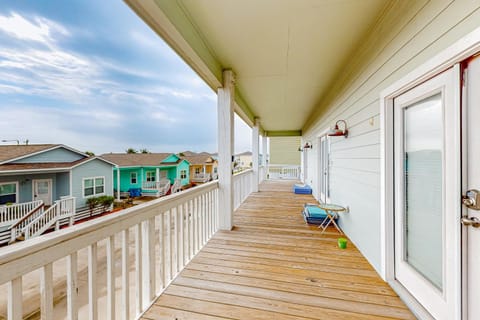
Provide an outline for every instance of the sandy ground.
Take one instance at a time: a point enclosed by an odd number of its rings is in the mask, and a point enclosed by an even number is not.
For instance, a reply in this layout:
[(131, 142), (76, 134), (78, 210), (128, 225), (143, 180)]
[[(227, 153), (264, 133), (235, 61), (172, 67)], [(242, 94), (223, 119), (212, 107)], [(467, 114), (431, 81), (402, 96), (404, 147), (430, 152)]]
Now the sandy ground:
[[(39, 311), (40, 301), (39, 289), (40, 279), (40, 270), (36, 270), (23, 276), (23, 310), (24, 318), (29, 319), (40, 319)], [(66, 319), (66, 308), (67, 304), (66, 297), (66, 258), (64, 258), (53, 263), (54, 283), (54, 319)], [(87, 248), (78, 251), (78, 293), (79, 319), (88, 319), (88, 294), (87, 287), (88, 279), (87, 262), (88, 264)], [(99, 319), (106, 318), (106, 284), (107, 280), (106, 271), (106, 240), (98, 242), (97, 278), (98, 298), (98, 311)], [(135, 233), (134, 229), (130, 229), (130, 239), (129, 246), (130, 266), (129, 270), (130, 278), (130, 319), (135, 317), (135, 291), (136, 286), (135, 279), (135, 244), (134, 239)], [(115, 235), (115, 271), (116, 311), (118, 315), (121, 307), (121, 235)], [(0, 319), (7, 319), (7, 283), (0, 287)], [(156, 270), (159, 270), (160, 263), (159, 250), (159, 244), (157, 239), (155, 248), (156, 254)], [(156, 276), (156, 285), (157, 291), (160, 287), (160, 281), (159, 276)], [(156, 239), (160, 238), (156, 229)]]

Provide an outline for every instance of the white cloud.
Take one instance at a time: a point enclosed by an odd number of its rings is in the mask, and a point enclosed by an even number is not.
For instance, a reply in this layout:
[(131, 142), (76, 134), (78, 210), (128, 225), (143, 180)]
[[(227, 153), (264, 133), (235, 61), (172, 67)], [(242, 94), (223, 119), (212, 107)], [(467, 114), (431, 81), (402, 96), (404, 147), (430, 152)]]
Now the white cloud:
[(69, 35), (68, 31), (63, 27), (50, 20), (39, 17), (34, 18), (33, 22), (26, 19), (22, 16), (16, 13), (11, 13), (11, 16), (4, 16), (0, 15), (0, 30), (10, 35), (22, 40), (26, 40), (38, 42), (49, 45), (54, 42), (53, 34), (56, 33), (63, 35)]

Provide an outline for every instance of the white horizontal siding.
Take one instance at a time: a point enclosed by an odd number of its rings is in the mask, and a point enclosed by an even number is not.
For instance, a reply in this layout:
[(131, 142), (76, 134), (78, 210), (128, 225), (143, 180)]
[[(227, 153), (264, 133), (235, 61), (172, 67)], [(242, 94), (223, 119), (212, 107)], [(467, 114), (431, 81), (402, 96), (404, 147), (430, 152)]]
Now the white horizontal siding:
[[(355, 52), (355, 58), (346, 65), (342, 74), (311, 118), (313, 120), (304, 127), (303, 134), (305, 140), (315, 141), (318, 149), (318, 136), (334, 124), (336, 120), (345, 119), (349, 127), (349, 138), (331, 137), (330, 192), (331, 201), (350, 207), (350, 213), (342, 215), (341, 226), (378, 271), (380, 267), (380, 174), (380, 145), (379, 118), (380, 108), (379, 97), (381, 91), (468, 33), (480, 26), (480, 1), (437, 1), (397, 1), (369, 33), (362, 47)], [(314, 186), (318, 185), (317, 172), (317, 152), (309, 154), (307, 176)]]

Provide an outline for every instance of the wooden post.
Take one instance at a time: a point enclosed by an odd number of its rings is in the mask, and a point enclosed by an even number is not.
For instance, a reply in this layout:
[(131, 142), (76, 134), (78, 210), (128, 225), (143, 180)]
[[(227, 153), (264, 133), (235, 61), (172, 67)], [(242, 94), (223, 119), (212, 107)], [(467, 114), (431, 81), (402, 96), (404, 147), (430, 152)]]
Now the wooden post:
[(223, 230), (231, 230), (233, 225), (233, 191), (232, 161), (234, 140), (234, 98), (235, 94), (234, 90), (234, 75), (232, 70), (224, 70), (223, 75), (223, 87), (218, 89), (218, 148), (219, 202), (219, 228)]
[(120, 178), (120, 170), (119, 166), (116, 166), (117, 174), (117, 200), (120, 201), (120, 185), (121, 187)]
[(260, 122), (258, 118), (255, 118), (255, 122), (253, 127), (252, 128), (252, 167), (253, 171), (252, 182), (252, 192), (258, 192), (259, 188), (258, 189), (259, 183), (259, 128)]
[(266, 180), (267, 179), (268, 169), (268, 164), (267, 157), (268, 155), (267, 140), (268, 139), (265, 133), (263, 137), (262, 135), (262, 150), (263, 148), (262, 155), (262, 163), (264, 167), (264, 175), (262, 178), (262, 180)]

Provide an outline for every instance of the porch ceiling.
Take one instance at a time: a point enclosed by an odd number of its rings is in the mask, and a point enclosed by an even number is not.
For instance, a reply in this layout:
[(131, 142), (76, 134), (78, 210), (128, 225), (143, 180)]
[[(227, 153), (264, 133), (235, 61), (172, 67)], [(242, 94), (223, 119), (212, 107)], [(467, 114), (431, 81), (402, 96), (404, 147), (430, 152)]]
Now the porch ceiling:
[(139, 16), (143, 19), (214, 89), (222, 85), (222, 69), (231, 69), (236, 73), (237, 105), (236, 112), (251, 125), (254, 117), (259, 117), (264, 131), (300, 131), (307, 120), (339, 75), (345, 71), (343, 67), (355, 53), (364, 38), (385, 9), (390, 5), (390, 1), (380, 0), (250, 0), (235, 1), (214, 0), (125, 0)]

